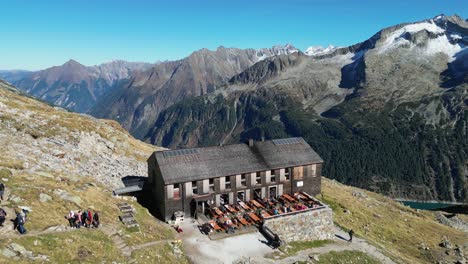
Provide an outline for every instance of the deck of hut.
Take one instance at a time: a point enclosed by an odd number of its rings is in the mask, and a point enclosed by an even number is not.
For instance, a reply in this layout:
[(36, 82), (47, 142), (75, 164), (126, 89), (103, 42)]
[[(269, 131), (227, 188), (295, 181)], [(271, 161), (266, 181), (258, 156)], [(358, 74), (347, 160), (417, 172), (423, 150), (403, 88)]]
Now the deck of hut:
[(203, 215), (198, 215), (198, 221), (203, 232), (207, 233), (211, 240), (223, 239), (230, 236), (243, 234), (257, 231), (265, 221), (272, 219), (291, 216), (307, 212), (320, 210), (328, 207), (315, 198), (304, 192), (297, 192), (293, 196), (286, 194), (268, 199), (261, 199), (259, 198), (244, 202), (239, 201), (235, 204), (227, 204), (219, 206), (207, 206)]

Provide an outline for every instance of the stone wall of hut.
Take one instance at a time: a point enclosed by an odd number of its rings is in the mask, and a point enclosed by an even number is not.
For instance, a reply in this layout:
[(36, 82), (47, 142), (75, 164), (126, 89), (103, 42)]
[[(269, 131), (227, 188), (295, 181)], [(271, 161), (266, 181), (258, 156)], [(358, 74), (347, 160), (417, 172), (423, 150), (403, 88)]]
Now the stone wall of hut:
[(286, 242), (298, 241), (334, 239), (333, 212), (328, 206), (324, 208), (318, 209), (285, 216), (280, 216), (275, 218), (265, 219), (264, 224), (266, 226), (280, 237), (280, 239)]

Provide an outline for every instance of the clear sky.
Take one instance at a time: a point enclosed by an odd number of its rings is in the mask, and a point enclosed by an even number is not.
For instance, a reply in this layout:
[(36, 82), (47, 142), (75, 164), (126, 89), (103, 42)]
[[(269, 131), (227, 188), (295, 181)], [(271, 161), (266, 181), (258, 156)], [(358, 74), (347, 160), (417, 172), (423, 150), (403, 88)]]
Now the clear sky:
[(310, 46), (332, 44), (336, 46), (350, 45), (365, 40), (382, 28), (404, 22), (410, 22), (433, 17), (441, 13), (448, 15), (457, 14), (466, 19), (468, 15), (468, 3), (463, 0), (395, 0), (389, 1), (371, 0), (281, 0), (192, 0), (188, 1), (176, 0), (163, 1), (123, 0), (0, 0), (0, 69), (24, 69), (35, 70), (61, 64), (72, 58), (86, 65), (93, 65), (116, 59), (150, 62), (183, 58), (196, 50), (203, 48), (214, 49), (221, 45), (228, 47), (251, 48), (270, 47), (274, 45), (290, 43), (303, 50)]

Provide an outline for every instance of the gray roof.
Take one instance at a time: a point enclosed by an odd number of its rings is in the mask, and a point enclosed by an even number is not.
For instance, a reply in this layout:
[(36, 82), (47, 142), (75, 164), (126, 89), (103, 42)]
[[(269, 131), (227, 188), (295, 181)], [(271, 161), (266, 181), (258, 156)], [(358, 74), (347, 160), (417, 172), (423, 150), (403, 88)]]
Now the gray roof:
[(297, 166), (323, 162), (319, 155), (301, 138), (290, 138), (270, 141), (254, 142), (254, 146), (250, 148), (248, 144), (239, 144), (220, 146), (179, 150), (168, 150), (155, 152), (156, 161), (160, 168), (163, 179), (166, 184), (180, 183), (224, 176), (228, 176), (252, 172), (263, 171), (281, 168)]

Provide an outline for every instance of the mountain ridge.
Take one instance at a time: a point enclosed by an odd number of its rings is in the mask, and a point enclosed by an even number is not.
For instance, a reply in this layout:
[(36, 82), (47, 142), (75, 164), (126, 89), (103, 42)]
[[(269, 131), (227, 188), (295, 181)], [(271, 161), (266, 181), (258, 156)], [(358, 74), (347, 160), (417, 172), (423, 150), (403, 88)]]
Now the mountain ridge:
[[(240, 142), (253, 138), (259, 140), (295, 136), (303, 136), (325, 160), (324, 174), (347, 184), (368, 188), (394, 197), (428, 200), (468, 201), (467, 167), (468, 161), (468, 142), (464, 135), (468, 134), (464, 124), (468, 122), (467, 95), (468, 84), (466, 80), (468, 69), (462, 60), (466, 57), (466, 33), (465, 22), (455, 25), (439, 22), (442, 28), (431, 19), (412, 23), (407, 23), (384, 29), (367, 40), (347, 48), (338, 49), (324, 56), (308, 56), (301, 54), (277, 56), (255, 64), (212, 93), (201, 97), (189, 98), (178, 103), (161, 112), (153, 127), (145, 137), (148, 142), (172, 148)], [(452, 38), (455, 33), (463, 37)], [(456, 22), (462, 20), (447, 18)]]

